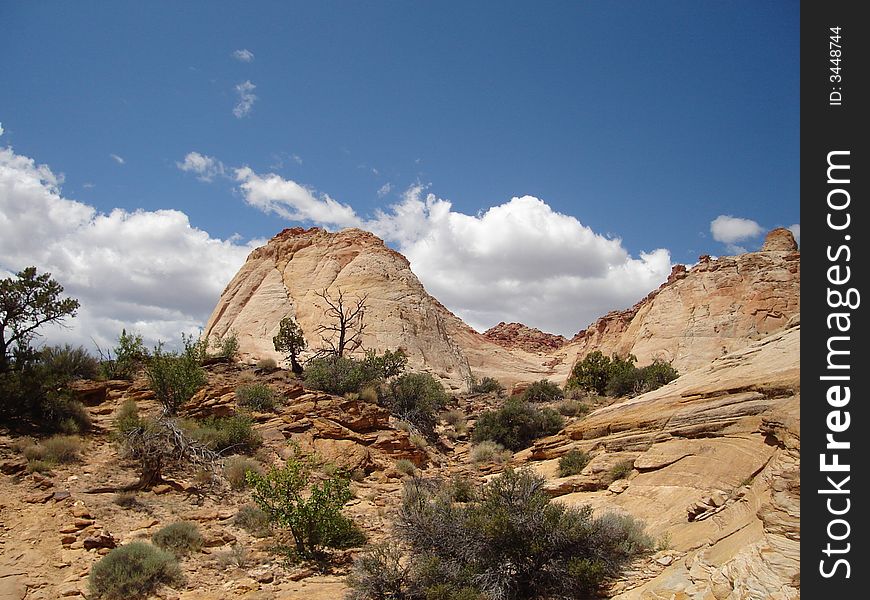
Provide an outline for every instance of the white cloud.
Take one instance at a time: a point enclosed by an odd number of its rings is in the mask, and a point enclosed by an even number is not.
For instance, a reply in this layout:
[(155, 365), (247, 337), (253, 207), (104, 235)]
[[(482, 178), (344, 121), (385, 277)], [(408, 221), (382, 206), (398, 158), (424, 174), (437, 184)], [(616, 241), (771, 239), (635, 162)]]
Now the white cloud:
[(303, 160), (300, 156), (296, 154), (292, 154), (290, 158), (295, 162), (300, 165), (303, 164)]
[(238, 49), (233, 52), (232, 55), (233, 58), (241, 62), (249, 63), (254, 60), (254, 53), (246, 49)]
[(787, 229), (792, 232), (793, 235), (797, 244), (800, 245), (800, 224), (798, 223), (790, 226)]
[(196, 174), (198, 179), (205, 182), (211, 182), (217, 176), (223, 176), (226, 171), (222, 162), (212, 157), (201, 154), (197, 152), (189, 152), (185, 157), (183, 162), (176, 162), (176, 165), (180, 170)]
[(0, 136), (2, 136), (4, 132), (4, 130), (2, 126), (2, 122), (0, 122)]
[(320, 194), (291, 180), (287, 180), (275, 174), (259, 175), (247, 166), (235, 170), (235, 177), (238, 182), (248, 204), (268, 213), (272, 212), (292, 221), (310, 221), (330, 227), (360, 226), (361, 221), (350, 206), (338, 202), (325, 194)]
[(235, 90), (239, 97), (239, 101), (233, 109), (233, 113), (236, 118), (242, 118), (248, 115), (252, 109), (257, 97), (252, 91), (257, 87), (251, 81), (247, 80), (235, 86)]
[(473, 216), (454, 211), (450, 202), (425, 193), (420, 183), (407, 190), (400, 201), (367, 220), (358, 216), (351, 207), (275, 174), (259, 175), (246, 167), (235, 172), (246, 202), (266, 212), (273, 212), (291, 220), (305, 220), (328, 226), (358, 226), (372, 231), (397, 247), (408, 259), (428, 291), (477, 329), (484, 329), (502, 320), (517, 321), (549, 331), (571, 335), (611, 309), (628, 307), (665, 280), (671, 271), (670, 253), (662, 248), (632, 258), (618, 240), (599, 235), (573, 217), (556, 212), (544, 202), (529, 195), (514, 199)]
[(108, 156), (121, 165), (124, 165), (126, 162), (124, 158), (116, 154), (112, 153)]
[(116, 209), (105, 215), (87, 204), (63, 197), (59, 179), (49, 168), (7, 149), (0, 149), (0, 271), (14, 272), (33, 264), (42, 272), (50, 272), (81, 305), (78, 316), (66, 322), (67, 328), (54, 328), (46, 332), (46, 342), (82, 344), (92, 350), (94, 342), (104, 349), (114, 344), (122, 327), (142, 333), (149, 345), (161, 340), (177, 345), (181, 332), (196, 333), (204, 323), (226, 284), (242, 265), (252, 246), (210, 237), (208, 233), (191, 226), (186, 215), (176, 210), (128, 211)]
[(389, 194), (392, 189), (392, 185), (388, 182), (383, 185), (378, 189), (377, 194), (380, 199), (388, 194)]
[(715, 240), (727, 244), (732, 244), (760, 236), (765, 231), (758, 223), (752, 220), (743, 218), (739, 218), (728, 215), (720, 215), (713, 220), (710, 225), (710, 230)]
[(91, 182), (86, 182), (82, 184), (82, 187), (86, 189), (92, 189), (96, 187), (96, 184), (95, 184)]

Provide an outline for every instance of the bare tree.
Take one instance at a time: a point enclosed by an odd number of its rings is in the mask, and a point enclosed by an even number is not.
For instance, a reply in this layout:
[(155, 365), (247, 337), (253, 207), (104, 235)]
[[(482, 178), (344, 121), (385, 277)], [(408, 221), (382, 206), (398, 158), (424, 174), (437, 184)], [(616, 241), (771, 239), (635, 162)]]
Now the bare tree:
[(321, 353), (338, 357), (354, 352), (362, 345), (362, 335), (365, 328), (364, 318), (366, 306), (367, 295), (350, 300), (345, 297), (340, 287), (334, 296), (330, 295), (326, 289), (314, 293), (326, 303), (324, 314), (331, 321), (327, 324), (322, 324), (316, 329), (324, 344)]

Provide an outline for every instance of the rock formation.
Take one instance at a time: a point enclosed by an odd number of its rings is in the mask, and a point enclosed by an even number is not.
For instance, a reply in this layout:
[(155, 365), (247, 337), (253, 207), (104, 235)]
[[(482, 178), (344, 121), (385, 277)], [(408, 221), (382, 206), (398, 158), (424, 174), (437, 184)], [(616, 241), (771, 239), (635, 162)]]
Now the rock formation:
[(412, 368), (429, 370), (454, 390), (464, 390), (470, 375), (495, 377), (505, 386), (547, 378), (563, 384), (576, 360), (593, 351), (636, 355), (641, 365), (663, 357), (682, 372), (702, 365), (753, 340), (783, 329), (800, 308), (800, 256), (791, 233), (783, 228), (771, 231), (761, 251), (716, 259), (703, 256), (695, 267), (675, 266), (669, 280), (630, 309), (607, 314), (570, 340), (515, 323), (501, 323), (481, 335), (429, 295), (411, 270), (407, 259), (372, 234), (354, 228), (331, 233), (318, 228), (285, 230), (251, 254), (243, 267), (227, 286), (207, 324), (205, 335), (222, 337), (233, 330), (238, 337), (243, 357), (252, 360), (268, 357), (283, 359), (274, 351), (271, 340), (282, 317), (292, 315), (304, 330), (310, 349), (322, 345), (316, 328), (328, 321), (319, 291), (335, 294), (340, 289), (350, 298), (366, 297), (366, 328), (363, 347), (380, 351), (401, 348), (408, 354)]
[[(557, 435), (543, 440), (514, 457), (518, 463), (529, 463), (546, 475), (555, 475), (557, 458), (575, 447), (593, 456), (581, 474), (548, 482), (552, 494), (569, 504), (591, 504), (598, 510), (627, 512), (644, 520), (663, 548), (644, 568), (622, 580), (613, 590), (616, 599), (705, 598), (732, 600), (747, 598), (793, 599), (799, 597), (800, 481), (800, 327), (797, 318), (790, 328), (718, 359), (653, 392), (597, 410)], [(623, 460), (634, 466), (628, 478), (613, 482), (609, 470)]]
[(568, 341), (564, 336), (547, 333), (535, 328), (531, 328), (519, 323), (508, 323), (502, 322), (483, 333), (483, 337), (503, 347), (510, 349), (519, 349), (528, 352), (547, 352), (558, 349), (565, 345)]
[(657, 358), (668, 360), (681, 372), (705, 365), (715, 358), (784, 328), (791, 317), (800, 313), (800, 254), (790, 231), (780, 228), (769, 232), (761, 251), (713, 259), (703, 255), (691, 270), (677, 264), (666, 283), (629, 309), (609, 313), (576, 335), (562, 351), (580, 358), (594, 350), (625, 356), (630, 353), (638, 357), (638, 364), (647, 364)]

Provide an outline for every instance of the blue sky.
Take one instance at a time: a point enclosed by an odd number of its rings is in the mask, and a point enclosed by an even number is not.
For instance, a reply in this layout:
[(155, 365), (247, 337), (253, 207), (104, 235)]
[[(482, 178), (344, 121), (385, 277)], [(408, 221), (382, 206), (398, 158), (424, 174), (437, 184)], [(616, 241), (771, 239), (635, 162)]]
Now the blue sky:
[[(226, 249), (209, 281), (231, 276), (250, 246), (292, 224), (368, 227), (406, 254), (429, 291), (480, 329), (502, 320), (524, 320), (543, 328), (571, 334), (605, 311), (630, 305), (661, 282), (672, 263), (758, 248), (767, 229), (799, 224), (799, 2), (681, 2), (184, 2), (115, 3), (5, 2), (0, 6), (0, 119), (8, 182), (34, 178), (49, 194), (93, 209), (54, 256), (21, 244), (1, 253), (0, 268), (9, 273), (34, 262), (76, 281), (71, 288), (86, 298), (109, 272), (83, 274), (55, 256), (93, 247), (94, 220), (123, 208), (114, 225), (129, 226), (133, 212), (172, 209), (190, 220), (177, 231)], [(150, 333), (159, 337), (174, 327), (189, 327), (206, 317), (224, 284), (212, 283), (196, 302), (136, 302), (144, 317), (128, 306), (102, 328), (134, 321), (147, 330), (161, 309), (176, 315)], [(478, 271), (466, 273), (468, 293), (454, 290), (439, 254), (463, 232), (480, 237), (485, 247)], [(545, 281), (511, 271), (495, 257), (512, 238), (542, 248), (539, 259), (566, 267)], [(528, 287), (545, 290), (563, 304), (575, 297), (578, 308), (548, 320), (538, 301), (520, 304)], [(7, 229), (26, 221), (18, 186), (7, 185), (0, 193)], [(621, 269), (638, 285), (626, 288), (586, 263)], [(502, 279), (475, 290), (473, 283), (492, 271), (503, 271)], [(443, 261), (460, 269), (479, 248)], [(415, 207), (417, 219), (399, 219), (395, 206)], [(595, 237), (560, 255), (584, 231)], [(439, 206), (451, 215), (440, 222), (431, 212)], [(162, 238), (157, 236), (137, 249), (145, 253)], [(481, 290), (500, 290), (503, 305)], [(55, 185), (33, 169), (49, 168)]]

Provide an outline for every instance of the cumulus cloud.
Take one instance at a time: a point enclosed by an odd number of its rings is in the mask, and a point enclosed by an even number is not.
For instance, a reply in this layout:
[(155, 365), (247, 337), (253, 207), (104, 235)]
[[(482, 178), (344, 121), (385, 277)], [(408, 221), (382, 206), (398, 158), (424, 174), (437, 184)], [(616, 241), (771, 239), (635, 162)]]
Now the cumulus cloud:
[(226, 171), (222, 162), (212, 157), (201, 154), (197, 152), (189, 152), (182, 162), (176, 162), (176, 166), (182, 171), (196, 174), (197, 179), (206, 182), (211, 182), (217, 176), (223, 176)]
[(744, 242), (760, 236), (766, 231), (756, 222), (749, 219), (736, 217), (729, 215), (719, 215), (710, 224), (710, 230), (714, 240), (724, 243), (729, 251), (736, 254), (747, 252), (746, 248), (738, 244), (738, 242)]
[(116, 162), (121, 165), (124, 165), (126, 162), (124, 158), (116, 154), (112, 153), (108, 156)]
[(251, 112), (254, 103), (258, 98), (253, 92), (256, 87), (251, 81), (247, 80), (235, 86), (235, 91), (239, 97), (239, 101), (232, 110), (235, 117), (240, 119), (246, 116)]
[(338, 202), (325, 194), (320, 194), (304, 186), (275, 174), (259, 175), (247, 166), (235, 170), (235, 177), (248, 204), (267, 213), (273, 213), (292, 221), (309, 221), (331, 227), (359, 226), (362, 222), (356, 215), (352, 207)]
[(404, 253), (428, 291), (477, 329), (485, 329), (502, 320), (517, 321), (549, 331), (571, 335), (611, 309), (628, 307), (665, 280), (671, 269), (670, 252), (661, 248), (632, 257), (622, 246), (621, 240), (608, 238), (591, 230), (576, 218), (556, 212), (542, 200), (529, 196), (518, 197), (473, 216), (454, 211), (450, 202), (427, 192), (420, 183), (409, 188), (398, 202), (368, 219), (360, 218), (351, 207), (275, 174), (260, 175), (245, 167), (235, 172), (247, 204), (292, 220), (304, 220), (329, 227), (356, 226), (373, 231)]
[(60, 188), (60, 179), (45, 165), (37, 165), (31, 158), (15, 154), (11, 148), (0, 149), (0, 270), (7, 275), (33, 264), (42, 272), (50, 272), (81, 305), (78, 316), (66, 322), (67, 328), (55, 328), (45, 333), (47, 342), (81, 344), (93, 350), (94, 342), (104, 349), (114, 344), (122, 327), (141, 332), (149, 345), (161, 340), (176, 345), (181, 332), (198, 333), (226, 284), (241, 266), (252, 247), (229, 240), (217, 239), (191, 225), (186, 215), (178, 210), (138, 211), (113, 210), (107, 215), (84, 203), (64, 197)]
[(232, 55), (233, 58), (241, 62), (248, 63), (252, 62), (254, 59), (254, 53), (247, 49), (238, 49), (233, 52)]
[(800, 245), (800, 224), (798, 223), (790, 226), (787, 229), (792, 232), (793, 235), (797, 244)]

